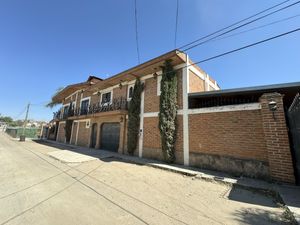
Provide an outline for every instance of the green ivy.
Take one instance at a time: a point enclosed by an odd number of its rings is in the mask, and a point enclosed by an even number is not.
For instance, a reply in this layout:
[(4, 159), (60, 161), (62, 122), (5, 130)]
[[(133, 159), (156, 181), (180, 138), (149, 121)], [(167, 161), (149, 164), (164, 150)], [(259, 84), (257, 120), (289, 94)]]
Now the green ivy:
[(161, 141), (163, 154), (165, 162), (171, 163), (175, 161), (175, 147), (177, 127), (176, 123), (177, 111), (177, 77), (170, 60), (167, 60), (162, 68), (161, 92), (160, 97), (159, 127), (161, 136)]
[(127, 143), (127, 150), (129, 154), (133, 154), (136, 149), (138, 140), (140, 121), (141, 94), (144, 88), (144, 85), (138, 78), (135, 83), (131, 100), (129, 103), (128, 112), (128, 122)]

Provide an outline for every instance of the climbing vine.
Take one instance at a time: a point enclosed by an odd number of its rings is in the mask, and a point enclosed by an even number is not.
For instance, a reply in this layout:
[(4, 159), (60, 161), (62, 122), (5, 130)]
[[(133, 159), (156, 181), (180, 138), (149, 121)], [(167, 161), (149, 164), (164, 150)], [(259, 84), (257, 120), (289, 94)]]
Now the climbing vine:
[(132, 97), (129, 103), (128, 112), (128, 122), (127, 143), (127, 150), (129, 154), (133, 154), (136, 149), (138, 140), (139, 129), (140, 123), (140, 110), (141, 98), (141, 94), (144, 88), (144, 85), (138, 78), (135, 83), (132, 95)]
[(175, 161), (175, 151), (176, 131), (177, 103), (177, 77), (170, 60), (167, 60), (162, 68), (161, 90), (160, 101), (159, 123), (159, 127), (161, 136), (161, 141), (163, 154), (165, 162), (171, 163)]

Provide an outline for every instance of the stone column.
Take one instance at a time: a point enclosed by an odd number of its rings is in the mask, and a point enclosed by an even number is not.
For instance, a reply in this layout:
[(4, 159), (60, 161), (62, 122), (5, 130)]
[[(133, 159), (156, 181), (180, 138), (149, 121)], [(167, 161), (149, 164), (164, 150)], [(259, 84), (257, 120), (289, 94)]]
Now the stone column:
[[(266, 143), (268, 156), (269, 166), (271, 178), (276, 181), (291, 183), (295, 183), (295, 179), (293, 166), (292, 159), (289, 142), (288, 133), (283, 104), (283, 96), (279, 93), (265, 93), (260, 97), (261, 108), (263, 127)], [(275, 111), (270, 110), (269, 102), (275, 101), (277, 106)]]

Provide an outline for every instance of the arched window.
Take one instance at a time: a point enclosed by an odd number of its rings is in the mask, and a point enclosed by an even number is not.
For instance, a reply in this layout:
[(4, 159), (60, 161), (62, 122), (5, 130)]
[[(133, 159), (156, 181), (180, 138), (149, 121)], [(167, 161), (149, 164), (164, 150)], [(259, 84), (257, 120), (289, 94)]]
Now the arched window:
[(129, 90), (129, 98), (132, 98), (133, 92), (133, 87), (130, 87)]
[(128, 89), (127, 96), (127, 100), (130, 101), (133, 95), (134, 85), (134, 84), (130, 85), (129, 84), (127, 91)]

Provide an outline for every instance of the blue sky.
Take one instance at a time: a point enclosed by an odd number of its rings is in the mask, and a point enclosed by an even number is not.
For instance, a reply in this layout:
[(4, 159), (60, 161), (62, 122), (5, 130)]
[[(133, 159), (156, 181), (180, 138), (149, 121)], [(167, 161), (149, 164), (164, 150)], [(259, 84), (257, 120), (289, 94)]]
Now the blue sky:
[[(89, 75), (93, 75), (105, 78), (136, 65), (137, 61), (134, 26), (134, 0), (40, 0), (0, 0), (0, 76), (1, 80), (0, 95), (0, 114), (15, 117), (21, 113), (29, 101), (35, 104), (30, 111), (30, 118), (41, 119), (51, 119), (53, 110), (42, 107), (58, 87), (86, 80)], [(300, 73), (300, 32), (227, 56), (200, 65), (204, 70), (218, 81), (222, 89), (228, 88), (299, 81)], [(283, 1), (284, 0), (179, 0), (179, 7), (177, 47)], [(173, 49), (174, 45), (174, 39), (176, 0), (137, 0), (139, 37), (141, 61), (143, 62)], [(200, 60), (274, 35), (298, 28), (300, 20), (300, 16), (291, 20), (230, 38), (212, 42), (187, 52), (194, 61)], [(294, 7), (276, 14), (242, 29), (240, 31), (272, 22), (276, 20), (300, 14), (300, 3)], [(18, 118), (24, 118), (23, 114)]]

